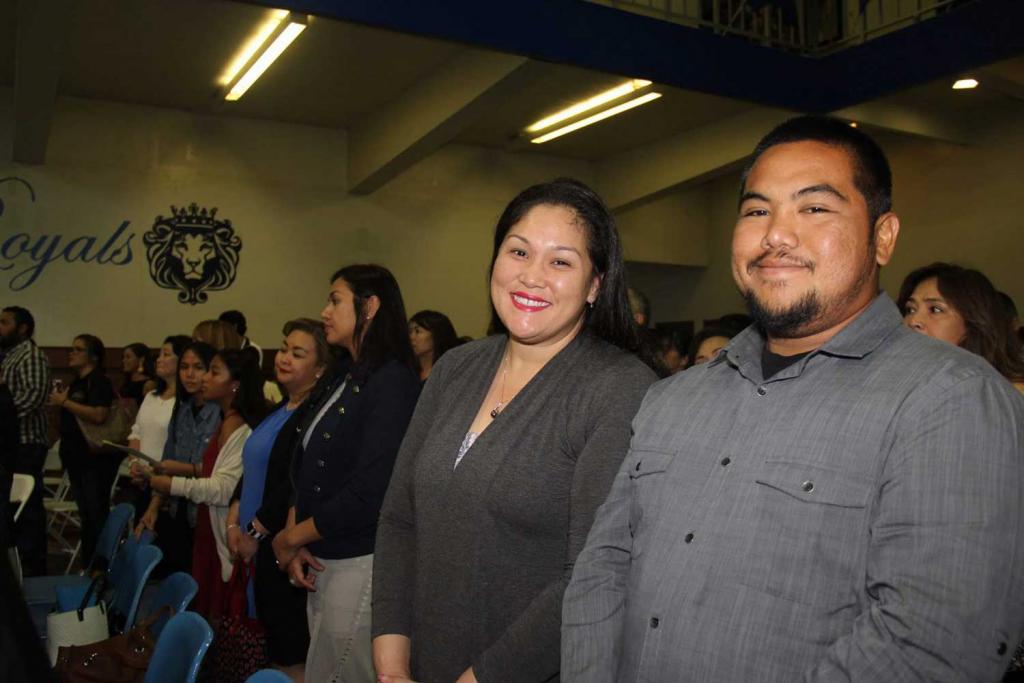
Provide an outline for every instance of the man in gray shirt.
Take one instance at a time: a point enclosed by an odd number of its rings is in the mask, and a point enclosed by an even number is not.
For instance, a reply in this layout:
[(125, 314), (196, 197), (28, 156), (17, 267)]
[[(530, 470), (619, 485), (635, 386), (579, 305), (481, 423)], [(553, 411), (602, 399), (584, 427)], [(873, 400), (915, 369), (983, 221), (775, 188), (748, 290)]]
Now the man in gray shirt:
[(784, 123), (760, 142), (745, 172), (733, 243), (733, 274), (756, 323), (731, 341), (713, 360), (653, 386), (636, 417), (630, 451), (576, 563), (563, 608), (562, 681), (998, 681), (1024, 631), (1024, 399), (980, 357), (906, 329), (892, 300), (878, 289), (878, 270), (892, 258), (900, 223), (891, 210), (891, 175), (883, 151), (864, 133), (827, 118), (803, 117)]

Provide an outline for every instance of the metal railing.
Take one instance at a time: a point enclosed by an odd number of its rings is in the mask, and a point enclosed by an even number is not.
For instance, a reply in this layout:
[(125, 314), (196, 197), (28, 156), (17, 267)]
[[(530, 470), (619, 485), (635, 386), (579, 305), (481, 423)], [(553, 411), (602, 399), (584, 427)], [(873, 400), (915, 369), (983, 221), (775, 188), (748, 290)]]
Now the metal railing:
[(771, 3), (751, 3), (746, 0), (587, 0), (590, 2), (691, 27), (709, 30), (721, 35), (737, 36), (758, 44), (814, 57), (829, 54), (945, 13), (958, 6), (979, 0), (870, 0), (862, 5), (861, 0), (833, 0), (823, 3), (811, 0)]

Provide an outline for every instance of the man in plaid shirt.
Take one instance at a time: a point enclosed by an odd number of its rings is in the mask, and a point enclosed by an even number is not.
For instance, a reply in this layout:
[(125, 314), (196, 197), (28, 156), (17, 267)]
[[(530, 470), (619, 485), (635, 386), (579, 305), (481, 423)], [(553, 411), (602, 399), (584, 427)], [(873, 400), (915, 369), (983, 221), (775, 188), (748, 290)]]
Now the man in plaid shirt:
[(0, 345), (5, 353), (0, 369), (0, 379), (10, 391), (18, 419), (18, 443), (7, 446), (3, 455), (5, 464), (12, 472), (29, 474), (35, 478), (35, 489), (20, 517), (15, 534), (25, 576), (45, 575), (47, 548), (42, 490), (42, 478), (47, 449), (47, 422), (45, 404), (49, 391), (49, 366), (45, 356), (32, 339), (34, 332), (34, 319), (31, 313), (20, 306), (4, 307), (0, 313)]

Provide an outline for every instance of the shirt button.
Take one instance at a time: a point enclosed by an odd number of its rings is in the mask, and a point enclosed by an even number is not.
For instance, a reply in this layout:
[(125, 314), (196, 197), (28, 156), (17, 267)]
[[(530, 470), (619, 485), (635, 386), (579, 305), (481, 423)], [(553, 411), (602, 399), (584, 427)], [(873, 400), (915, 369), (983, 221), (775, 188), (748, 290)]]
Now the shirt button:
[(721, 466), (726, 467), (724, 466), (728, 466), (731, 462), (731, 459), (728, 457), (724, 457), (720, 462)]
[(325, 461), (322, 459), (321, 459), (317, 461), (319, 467), (323, 468), (324, 466), (325, 468)]
[(321, 489), (320, 485), (319, 484), (315, 484), (312, 488), (313, 492), (316, 493), (320, 493)]
[(692, 533), (687, 533), (685, 537), (684, 538), (684, 542), (688, 544), (692, 542), (693, 539), (694, 541), (694, 534)]
[(760, 396), (765, 396), (767, 393), (767, 389), (763, 386), (759, 386), (756, 391), (756, 393)]
[(802, 490), (805, 492), (812, 492), (814, 488), (814, 482), (807, 480), (809, 481), (804, 481), (801, 485)]
[(649, 622), (652, 629), (655, 629), (659, 627), (660, 621), (657, 617), (652, 617)]
[(323, 438), (325, 441), (330, 440), (332, 434), (324, 432), (326, 433), (323, 433)]
[(359, 385), (355, 385), (353, 388), (353, 392), (357, 394), (360, 392), (360, 388)]
[(1001, 656), (1005, 654), (1007, 650), (1007, 644), (1004, 642), (1000, 642), (997, 648), (997, 654)]
[(342, 406), (337, 410), (338, 414), (343, 415), (345, 414), (345, 408), (346, 407)]

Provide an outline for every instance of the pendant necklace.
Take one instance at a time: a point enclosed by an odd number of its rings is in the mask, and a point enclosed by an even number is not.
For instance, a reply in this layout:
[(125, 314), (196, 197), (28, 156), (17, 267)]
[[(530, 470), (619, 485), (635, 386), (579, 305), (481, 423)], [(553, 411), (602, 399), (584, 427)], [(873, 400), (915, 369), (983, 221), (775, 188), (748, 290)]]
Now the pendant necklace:
[(494, 419), (498, 416), (505, 406), (504, 397), (508, 366), (509, 357), (507, 354), (506, 356), (502, 373), (502, 380), (498, 403), (489, 413), (492, 419)]

